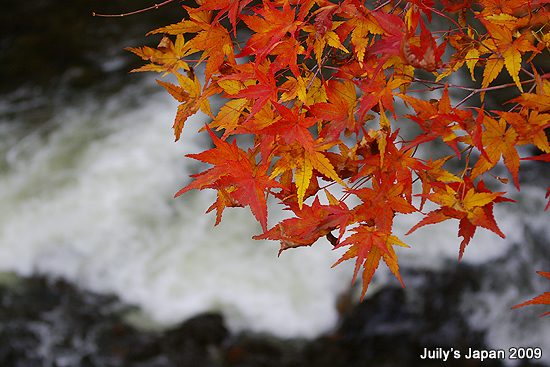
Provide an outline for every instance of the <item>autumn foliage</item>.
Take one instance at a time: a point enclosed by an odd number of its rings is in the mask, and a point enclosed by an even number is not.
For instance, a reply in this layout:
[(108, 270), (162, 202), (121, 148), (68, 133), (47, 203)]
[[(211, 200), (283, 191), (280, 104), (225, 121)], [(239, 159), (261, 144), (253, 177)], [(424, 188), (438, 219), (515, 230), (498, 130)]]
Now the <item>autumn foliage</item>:
[[(544, 0), (398, 1), (369, 4), (356, 0), (197, 0), (197, 7), (182, 6), (182, 21), (150, 32), (164, 35), (157, 48), (143, 47), (129, 49), (149, 62), (135, 71), (154, 71), (175, 77), (172, 82), (158, 81), (179, 103), (173, 128), (178, 141), (187, 118), (200, 110), (211, 118), (201, 131), (209, 135), (216, 147), (188, 156), (212, 166), (193, 176), (194, 180), (175, 195), (181, 195), (192, 189), (216, 189), (218, 198), (207, 211), (216, 211), (216, 225), (227, 207), (249, 207), (264, 232), (253, 238), (280, 241), (282, 250), (311, 245), (324, 236), (337, 248), (348, 249), (337, 263), (355, 258), (355, 277), (362, 271), (363, 297), (381, 259), (401, 282), (395, 246), (409, 247), (394, 234), (394, 217), (420, 211), (425, 217), (409, 231), (451, 219), (458, 220), (459, 260), (479, 226), (504, 237), (493, 216), (494, 205), (508, 200), (503, 192), (491, 192), (489, 181), (508, 182), (490, 172), (501, 159), (512, 177), (511, 184), (519, 190), (519, 169), (523, 159), (550, 161), (550, 146), (545, 131), (550, 125), (550, 76), (537, 61), (547, 58), (550, 45), (550, 13)], [(269, 228), (267, 219), (269, 195), (294, 215)], [(437, 160), (421, 156), (422, 147), (437, 139), (448, 147)], [(489, 95), (503, 92), (511, 97), (501, 108), (489, 107)], [(538, 155), (520, 157), (517, 146), (531, 145)], [(213, 111), (210, 104), (213, 99), (224, 101), (219, 111)], [(198, 65), (204, 66), (203, 78), (194, 73)], [(424, 211), (426, 201), (434, 203), (434, 210)], [(453, 91), (463, 92), (460, 98), (451, 97)]]

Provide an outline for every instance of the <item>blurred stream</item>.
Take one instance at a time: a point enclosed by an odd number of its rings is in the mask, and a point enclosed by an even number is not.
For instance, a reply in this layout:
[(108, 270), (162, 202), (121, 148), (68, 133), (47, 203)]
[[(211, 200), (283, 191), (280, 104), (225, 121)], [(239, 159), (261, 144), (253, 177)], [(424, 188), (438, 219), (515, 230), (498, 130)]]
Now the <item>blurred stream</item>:
[[(117, 296), (125, 303), (138, 306), (140, 311), (129, 318), (132, 323), (147, 328), (170, 327), (203, 311), (219, 311), (224, 315), (229, 329), (268, 332), (281, 337), (314, 337), (335, 327), (339, 315), (335, 307), (338, 297), (349, 289), (354, 263), (330, 267), (342, 255), (324, 240), (312, 247), (290, 250), (277, 257), (279, 243), (251, 240), (261, 230), (248, 209), (226, 209), (222, 223), (214, 228), (215, 214), (203, 215), (216, 196), (213, 192), (190, 192), (174, 200), (173, 194), (189, 182), (189, 174), (198, 172), (201, 166), (183, 155), (206, 149), (205, 136), (194, 134), (209, 120), (200, 113), (188, 120), (181, 141), (174, 143), (171, 128), (177, 105), (151, 75), (126, 74), (141, 61), (123, 48), (155, 44), (159, 38), (142, 37), (149, 30), (179, 20), (177, 3), (134, 17), (110, 19), (91, 18), (91, 11), (113, 13), (149, 6), (145, 1), (132, 2), (132, 9), (121, 9), (121, 3), (105, 2), (35, 1), (7, 3), (1, 15), (0, 61), (6, 66), (1, 70), (0, 130), (0, 271), (24, 276), (39, 275), (65, 279), (84, 289)], [(462, 261), (483, 268), (482, 288), (459, 294), (459, 308), (473, 329), (484, 331), (487, 345), (492, 348), (542, 347), (544, 363), (550, 364), (550, 317), (540, 319), (536, 316), (548, 311), (532, 306), (515, 311), (509, 308), (550, 289), (550, 282), (536, 274), (536, 270), (550, 271), (549, 213), (543, 211), (550, 174), (547, 167), (534, 161), (519, 172), (523, 177), (521, 193), (506, 185), (517, 204), (503, 204), (495, 209), (495, 219), (506, 236), (506, 240), (479, 228)], [(398, 254), (409, 296), (414, 299), (415, 277), (407, 278), (407, 269), (444, 271), (449, 261), (457, 261), (459, 242), (457, 221), (424, 227), (409, 236), (403, 236), (422, 216), (412, 215), (398, 220), (397, 235), (412, 248), (399, 250)], [(387, 284), (396, 285), (392, 274), (382, 265), (368, 291), (373, 294)], [(270, 226), (284, 214), (270, 211)], [(447, 146), (436, 144), (428, 156)]]

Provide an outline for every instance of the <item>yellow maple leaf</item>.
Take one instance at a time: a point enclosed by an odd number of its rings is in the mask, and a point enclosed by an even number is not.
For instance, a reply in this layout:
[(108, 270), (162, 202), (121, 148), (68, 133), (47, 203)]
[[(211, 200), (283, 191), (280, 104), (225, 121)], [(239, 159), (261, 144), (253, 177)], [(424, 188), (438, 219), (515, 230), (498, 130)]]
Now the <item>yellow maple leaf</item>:
[(177, 73), (180, 68), (188, 72), (190, 68), (186, 62), (181, 59), (185, 54), (181, 51), (185, 42), (183, 35), (179, 34), (176, 38), (176, 43), (174, 44), (170, 38), (164, 35), (157, 48), (146, 47), (148, 46), (133, 48), (129, 47), (125, 49), (130, 51), (141, 57), (142, 59), (151, 62), (137, 69), (132, 70), (132, 72), (151, 71), (160, 72), (164, 72), (163, 76), (169, 73)]
[[(225, 129), (224, 135), (222, 136), (222, 140), (224, 140), (237, 128), (239, 124), (239, 120), (245, 108), (249, 104), (249, 100), (245, 98), (240, 98), (238, 99), (232, 99), (227, 102), (220, 110), (218, 114), (214, 120), (209, 125), (211, 129), (216, 128), (217, 132), (218, 130)], [(204, 127), (201, 131), (206, 129)]]
[(172, 96), (181, 103), (178, 107), (175, 121), (173, 127), (176, 140), (179, 140), (184, 124), (188, 117), (196, 113), (199, 109), (203, 112), (214, 118), (211, 111), (209, 102), (207, 98), (214, 93), (212, 88), (209, 88), (202, 93), (201, 89), (201, 85), (196, 75), (192, 79), (186, 76), (176, 73), (180, 86), (176, 86), (170, 83), (159, 81), (157, 80), (158, 83), (165, 87)]
[(370, 42), (368, 36), (372, 34), (378, 35), (386, 33), (378, 24), (374, 17), (373, 18), (369, 13), (366, 18), (360, 17), (353, 18), (347, 21), (350, 25), (354, 27), (351, 33), (351, 43), (353, 44), (357, 59), (361, 63), (364, 61), (365, 52), (369, 42)]
[[(270, 177), (273, 178), (284, 172), (296, 169), (294, 174), (299, 207), (302, 208), (304, 197), (313, 175), (313, 169), (315, 169), (326, 177), (334, 180), (343, 186), (347, 185), (340, 179), (329, 160), (322, 152), (315, 150), (312, 152), (295, 142), (289, 146), (280, 146), (277, 152), (283, 156), (275, 163)], [(315, 149), (322, 150), (327, 147), (322, 146)]]
[(507, 124), (504, 118), (500, 118), (498, 122), (491, 117), (485, 115), (483, 118), (483, 124), (486, 129), (482, 135), (482, 142), (486, 155), (481, 155), (475, 165), (471, 173), (471, 178), (474, 178), (495, 166), (502, 156), (505, 164), (512, 174), (516, 185), (519, 189), (519, 183), (518, 174), (520, 162), (519, 161), (519, 156), (515, 147), (518, 135), (513, 126), (506, 129)]
[[(512, 31), (508, 26), (498, 24), (485, 20), (484, 24), (494, 43), (494, 47), (489, 46), (495, 54), (494, 55), (495, 57), (502, 58), (507, 70), (521, 92), (523, 92), (519, 77), (519, 72), (521, 68), (522, 54), (529, 51), (537, 53), (541, 52), (526, 39), (527, 32), (514, 40), (513, 37)], [(497, 68), (495, 68), (489, 75), (492, 77), (491, 82), (498, 74), (494, 74)], [(486, 82), (484, 72), (484, 79), (482, 88), (485, 88), (490, 82)], [(486, 67), (490, 67), (488, 63)]]
[[(496, 55), (492, 55), (492, 56), (488, 58), (484, 69), (483, 74), (482, 88), (487, 88), (492, 81), (499, 75), (502, 70), (504, 66), (504, 60)], [(480, 94), (481, 102), (484, 99), (485, 91)]]

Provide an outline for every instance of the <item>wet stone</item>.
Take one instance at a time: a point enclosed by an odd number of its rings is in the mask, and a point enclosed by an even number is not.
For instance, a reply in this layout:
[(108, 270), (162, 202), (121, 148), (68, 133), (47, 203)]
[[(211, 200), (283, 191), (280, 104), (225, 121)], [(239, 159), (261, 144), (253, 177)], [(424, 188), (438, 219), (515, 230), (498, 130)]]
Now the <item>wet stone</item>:
[[(132, 309), (112, 296), (95, 294), (78, 288), (62, 280), (53, 281), (41, 277), (23, 278), (11, 285), (0, 285), (0, 367), (170, 367), (174, 366), (221, 367), (323, 367), (441, 366), (441, 360), (423, 360), (419, 358), (425, 348), (487, 349), (482, 332), (472, 330), (459, 311), (460, 295), (464, 292), (478, 289), (482, 278), (477, 268), (461, 264), (449, 266), (444, 272), (434, 272), (402, 269), (409, 282), (407, 289), (391, 285), (382, 289), (361, 303), (348, 302), (348, 306), (341, 309), (341, 319), (333, 331), (312, 340), (300, 339), (281, 339), (271, 335), (248, 332), (231, 333), (227, 329), (222, 315), (214, 312), (205, 312), (165, 331), (143, 331), (125, 323), (122, 315)], [(505, 365), (500, 360), (482, 361), (470, 360), (468, 366), (500, 367)], [(449, 359), (445, 366), (464, 366), (465, 361)], [(544, 366), (533, 361), (524, 362), (521, 366)]]

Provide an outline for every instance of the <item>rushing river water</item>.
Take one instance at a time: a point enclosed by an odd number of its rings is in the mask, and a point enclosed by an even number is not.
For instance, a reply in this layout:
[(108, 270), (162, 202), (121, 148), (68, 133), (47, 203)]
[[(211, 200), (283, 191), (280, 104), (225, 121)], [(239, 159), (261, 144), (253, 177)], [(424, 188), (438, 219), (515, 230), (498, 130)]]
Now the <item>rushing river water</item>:
[[(261, 230), (248, 209), (227, 209), (221, 225), (214, 227), (214, 214), (203, 214), (215, 198), (214, 192), (190, 192), (174, 200), (173, 194), (189, 182), (188, 176), (204, 168), (184, 155), (206, 149), (208, 142), (195, 132), (208, 121), (204, 115), (193, 116), (187, 123), (181, 141), (174, 143), (171, 128), (177, 105), (154, 81), (152, 76), (126, 83), (118, 76), (115, 91), (107, 78), (101, 83), (111, 85), (105, 96), (92, 87), (78, 89), (78, 96), (62, 81), (81, 74), (82, 68), (75, 67), (59, 72), (59, 89), (46, 89), (29, 82), (0, 96), (0, 271), (26, 275), (39, 274), (66, 279), (85, 289), (116, 295), (124, 302), (139, 306), (141, 312), (130, 320), (142, 326), (158, 327), (175, 324), (205, 310), (221, 311), (230, 329), (264, 331), (285, 337), (313, 337), (333, 327), (338, 317), (335, 305), (338, 296), (348, 289), (353, 269), (353, 263), (330, 267), (340, 256), (328, 242), (321, 241), (313, 247), (290, 250), (277, 257), (279, 245), (275, 242), (251, 240)], [(550, 271), (549, 213), (544, 211), (544, 196), (548, 181), (547, 167), (534, 163), (521, 171), (525, 176), (520, 194), (512, 188), (509, 196), (519, 203), (497, 206), (494, 216), (507, 237), (503, 239), (483, 229), (479, 229), (461, 261), (486, 267), (481, 289), (468, 291), (460, 296), (460, 308), (474, 329), (486, 332), (486, 342), (491, 348), (540, 347), (543, 351), (542, 361), (550, 364), (550, 317), (539, 319), (535, 316), (547, 311), (536, 307), (510, 311), (512, 306), (550, 289), (550, 282), (536, 274), (537, 270)], [(442, 270), (446, 263), (458, 257), (457, 222), (424, 227), (408, 237), (403, 235), (422, 216), (407, 216), (397, 223), (398, 236), (412, 248), (399, 250), (400, 264), (404, 269)], [(395, 282), (391, 274), (382, 264), (369, 291), (373, 294), (379, 286)], [(129, 68), (122, 56), (115, 56), (98, 67), (104, 71)], [(283, 216), (274, 209), (270, 214), (271, 225)]]

